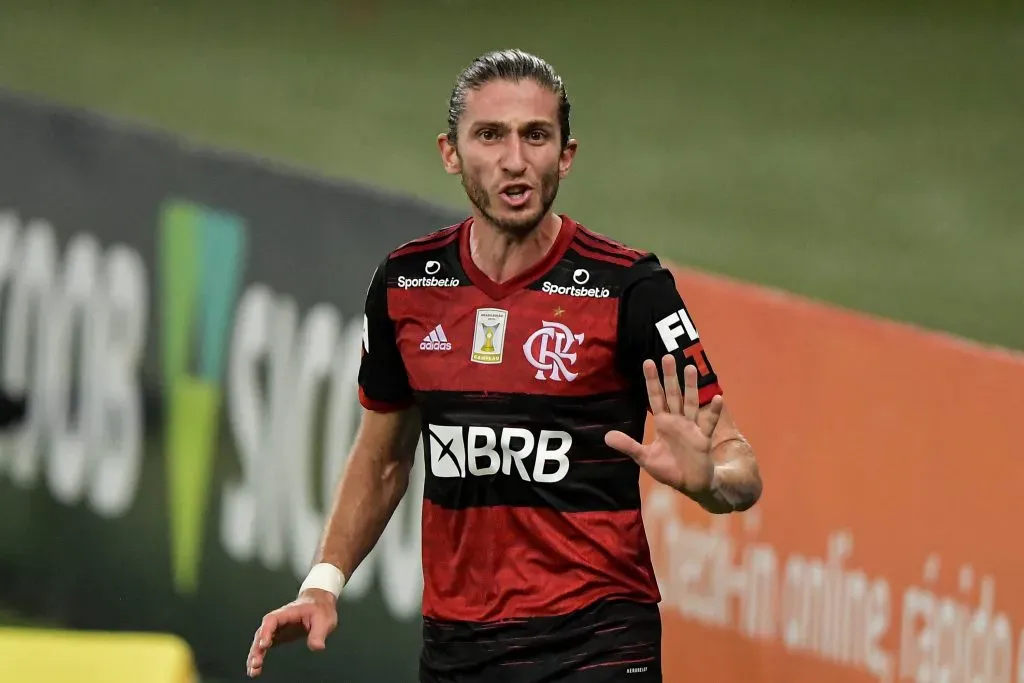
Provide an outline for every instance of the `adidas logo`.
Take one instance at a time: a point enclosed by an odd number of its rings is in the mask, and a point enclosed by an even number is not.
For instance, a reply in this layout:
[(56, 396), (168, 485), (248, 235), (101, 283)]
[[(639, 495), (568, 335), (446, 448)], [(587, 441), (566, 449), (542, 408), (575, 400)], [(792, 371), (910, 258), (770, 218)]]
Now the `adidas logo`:
[(452, 345), (447, 339), (440, 323), (424, 338), (420, 345), (420, 349), (426, 351), (451, 351)]

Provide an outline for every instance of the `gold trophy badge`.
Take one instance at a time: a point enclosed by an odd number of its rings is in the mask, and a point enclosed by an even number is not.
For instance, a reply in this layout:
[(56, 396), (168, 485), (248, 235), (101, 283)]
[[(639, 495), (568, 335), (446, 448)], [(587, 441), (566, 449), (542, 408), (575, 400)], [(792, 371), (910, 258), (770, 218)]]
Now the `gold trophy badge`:
[(493, 354), (495, 351), (493, 344), (494, 336), (498, 328), (499, 324), (489, 325), (481, 323), (481, 326), (484, 332), (484, 341), (479, 352)]
[(476, 319), (476, 330), (474, 336), (471, 358), (475, 362), (486, 364), (497, 364), (502, 362), (504, 347), (503, 341), (506, 331), (508, 313), (504, 309), (478, 309)]

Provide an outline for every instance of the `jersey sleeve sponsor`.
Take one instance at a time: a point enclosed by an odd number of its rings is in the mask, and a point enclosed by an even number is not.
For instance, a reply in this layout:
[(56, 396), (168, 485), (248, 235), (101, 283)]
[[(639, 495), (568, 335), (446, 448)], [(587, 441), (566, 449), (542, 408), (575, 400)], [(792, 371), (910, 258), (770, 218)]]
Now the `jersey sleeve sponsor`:
[(619, 334), (619, 363), (638, 395), (646, 403), (647, 399), (642, 367), (643, 361), (650, 359), (656, 362), (662, 375), (661, 360), (664, 355), (671, 354), (676, 358), (679, 374), (686, 365), (694, 365), (698, 371), (699, 400), (702, 407), (722, 392), (717, 375), (704, 348), (696, 324), (677, 288), (671, 273), (660, 264), (656, 256), (650, 255), (630, 268), (630, 280), (625, 287), (620, 307)]
[(385, 269), (387, 265), (386, 261), (378, 266), (372, 278), (367, 292), (364, 311), (361, 356), (358, 378), (360, 402), (365, 409), (383, 412), (405, 408), (412, 404), (412, 394), (406, 369), (397, 344), (395, 327), (388, 311), (388, 298)]

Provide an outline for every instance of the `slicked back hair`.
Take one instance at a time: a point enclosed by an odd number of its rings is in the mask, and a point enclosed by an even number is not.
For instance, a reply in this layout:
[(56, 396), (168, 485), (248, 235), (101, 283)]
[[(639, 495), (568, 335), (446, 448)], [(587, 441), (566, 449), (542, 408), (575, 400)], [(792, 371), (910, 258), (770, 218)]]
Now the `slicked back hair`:
[(495, 80), (507, 80), (515, 83), (529, 79), (559, 96), (558, 118), (562, 148), (566, 147), (570, 138), (570, 104), (562, 79), (550, 64), (536, 56), (518, 49), (506, 49), (487, 53), (478, 57), (461, 72), (450, 96), (448, 114), (448, 140), (455, 145), (457, 141), (457, 126), (465, 110), (467, 93)]

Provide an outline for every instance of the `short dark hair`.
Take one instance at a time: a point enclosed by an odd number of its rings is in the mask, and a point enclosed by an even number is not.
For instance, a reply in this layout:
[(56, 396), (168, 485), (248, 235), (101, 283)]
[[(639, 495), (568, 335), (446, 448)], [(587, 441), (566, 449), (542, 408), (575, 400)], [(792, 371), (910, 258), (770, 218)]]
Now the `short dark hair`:
[(450, 96), (448, 112), (448, 138), (453, 145), (457, 140), (457, 125), (465, 109), (465, 102), (468, 91), (477, 89), (494, 80), (506, 80), (514, 82), (530, 79), (559, 96), (558, 118), (563, 150), (570, 140), (570, 104), (562, 79), (548, 62), (534, 55), (518, 49), (506, 49), (487, 53), (476, 58), (460, 74)]

